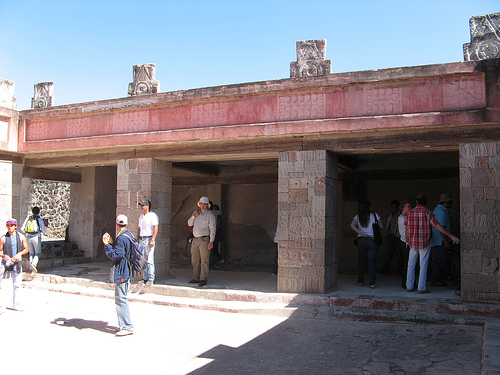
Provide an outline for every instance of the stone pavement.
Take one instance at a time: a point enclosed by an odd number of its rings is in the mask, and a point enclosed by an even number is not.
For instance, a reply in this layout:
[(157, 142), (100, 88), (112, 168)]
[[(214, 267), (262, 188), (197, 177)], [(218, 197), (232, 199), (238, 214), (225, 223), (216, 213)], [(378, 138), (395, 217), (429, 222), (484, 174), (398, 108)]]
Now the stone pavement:
[(23, 312), (8, 310), (0, 316), (2, 334), (12, 348), (21, 348), (23, 356), (3, 357), (2, 374), (30, 374), (34, 372), (53, 375), (106, 374), (133, 374), (147, 371), (156, 374), (179, 375), (183, 374), (218, 375), (222, 374), (295, 375), (311, 374), (320, 375), (385, 375), (390, 374), (463, 375), (480, 374), (483, 368), (482, 361), (483, 326), (455, 324), (419, 324), (403, 322), (366, 322), (347, 319), (326, 319), (307, 317), (244, 314), (165, 306), (150, 303), (130, 302), (134, 334), (126, 337), (115, 337), (116, 319), (114, 301), (110, 299), (53, 292), (32, 288), (22, 290), (25, 303)]
[[(157, 281), (155, 285), (148, 287), (133, 285), (128, 300), (166, 306), (183, 307), (224, 312), (283, 317), (325, 319), (346, 318), (352, 320), (371, 322), (394, 322), (457, 325), (462, 327), (477, 326), (484, 328), (483, 355), (483, 369), (485, 374), (500, 374), (500, 304), (467, 303), (460, 300), (459, 291), (452, 288), (430, 287), (432, 293), (421, 295), (414, 293), (408, 293), (400, 287), (399, 276), (377, 275), (377, 289), (357, 286), (355, 274), (339, 274), (338, 291), (322, 295), (283, 293), (276, 293), (276, 279), (267, 269), (255, 267), (226, 267), (222, 270), (211, 270), (209, 284), (201, 288), (188, 282), (191, 278), (190, 267), (171, 268), (171, 278)], [(107, 283), (110, 265), (109, 261), (69, 265), (48, 269), (32, 278), (26, 274), (25, 287), (69, 293), (79, 295), (113, 298), (114, 288)]]

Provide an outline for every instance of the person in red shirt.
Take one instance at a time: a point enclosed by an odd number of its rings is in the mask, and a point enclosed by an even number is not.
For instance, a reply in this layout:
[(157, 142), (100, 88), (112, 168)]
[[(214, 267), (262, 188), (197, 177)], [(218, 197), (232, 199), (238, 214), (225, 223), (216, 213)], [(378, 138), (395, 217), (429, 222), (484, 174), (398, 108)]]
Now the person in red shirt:
[(418, 194), (416, 199), (417, 206), (408, 212), (405, 222), (406, 232), (406, 246), (410, 248), (406, 285), (408, 293), (414, 291), (415, 275), (415, 267), (417, 262), (417, 258), (420, 257), (420, 269), (418, 287), (418, 293), (421, 294), (430, 292), (426, 287), (426, 278), (430, 251), (431, 229), (431, 224), (439, 231), (452, 239), (453, 243), (458, 244), (460, 240), (441, 226), (432, 211), (424, 207), (427, 203), (427, 198), (422, 194)]

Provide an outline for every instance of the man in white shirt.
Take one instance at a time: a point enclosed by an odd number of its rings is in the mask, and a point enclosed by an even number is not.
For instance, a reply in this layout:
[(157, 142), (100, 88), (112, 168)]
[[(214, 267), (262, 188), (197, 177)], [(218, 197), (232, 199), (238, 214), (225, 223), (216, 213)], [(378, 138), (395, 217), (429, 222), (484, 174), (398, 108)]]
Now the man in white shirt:
[(154, 283), (155, 275), (154, 255), (155, 245), (155, 240), (157, 236), (159, 220), (157, 215), (151, 211), (151, 203), (149, 200), (145, 200), (139, 203), (142, 213), (139, 219), (138, 228), (139, 226), (138, 235), (140, 243), (145, 249), (149, 248), (149, 252), (147, 261), (147, 265), (143, 272), (143, 279), (141, 283), (148, 285), (152, 285)]
[(194, 212), (188, 220), (188, 226), (193, 226), (193, 235), (194, 237), (191, 246), (191, 253), (193, 269), (193, 279), (188, 283), (197, 283), (200, 287), (207, 285), (209, 269), (210, 251), (213, 247), (213, 243), (215, 239), (216, 231), (216, 219), (212, 212), (208, 210), (210, 203), (209, 199), (206, 197), (201, 197), (197, 205), (200, 209)]

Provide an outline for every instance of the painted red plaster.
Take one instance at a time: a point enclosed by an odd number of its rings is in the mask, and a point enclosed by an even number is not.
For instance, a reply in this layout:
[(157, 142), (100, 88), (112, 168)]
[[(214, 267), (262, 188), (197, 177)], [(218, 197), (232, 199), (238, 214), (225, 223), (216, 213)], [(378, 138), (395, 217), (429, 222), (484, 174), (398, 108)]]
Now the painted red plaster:
[[(294, 79), (167, 93), (129, 99), (120, 99), (21, 112), (19, 147), (20, 152), (137, 145), (217, 139), (221, 140), (268, 136), (309, 135), (322, 133), (406, 129), (422, 127), (479, 123), (485, 121), (486, 97), (485, 73), (471, 71), (471, 64), (450, 64), (429, 67), (425, 70), (420, 67), (333, 75), (316, 79)], [(445, 73), (437, 74), (439, 66)], [(457, 73), (459, 66), (464, 69)]]

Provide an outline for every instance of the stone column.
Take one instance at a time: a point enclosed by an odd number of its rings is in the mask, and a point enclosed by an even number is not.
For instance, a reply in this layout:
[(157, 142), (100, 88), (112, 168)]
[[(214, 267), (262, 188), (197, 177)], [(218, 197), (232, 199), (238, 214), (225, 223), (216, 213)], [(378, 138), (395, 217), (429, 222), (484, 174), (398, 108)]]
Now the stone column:
[(170, 264), (170, 239), (172, 180), (171, 175), (172, 163), (150, 158), (141, 158), (139, 159), (124, 159), (118, 161), (117, 178), (117, 214), (124, 214), (128, 216), (129, 222), (129, 228), (135, 236), (138, 231), (138, 220), (141, 213), (138, 203), (146, 198), (152, 202), (152, 210), (159, 216), (159, 232), (156, 240), (155, 255), (156, 278), (169, 278)]
[(70, 201), (69, 236), (71, 241), (77, 243), (79, 249), (84, 251), (86, 257), (96, 257), (98, 249), (102, 241), (95, 229), (96, 201), (96, 194), (100, 194), (96, 190), (96, 167), (81, 167), (82, 183), (71, 183)]
[(500, 279), (498, 275), (500, 251), (500, 143), (490, 143), (460, 144), (460, 174), (461, 256), (461, 283), (462, 299), (473, 302), (480, 301), (500, 301)]
[(336, 214), (337, 204), (337, 169), (336, 156), (325, 150), (305, 151), (279, 152), (278, 202), (278, 229), (279, 245), (278, 268), (278, 292), (307, 293), (325, 293), (337, 288), (336, 236), (337, 230), (337, 218)]

